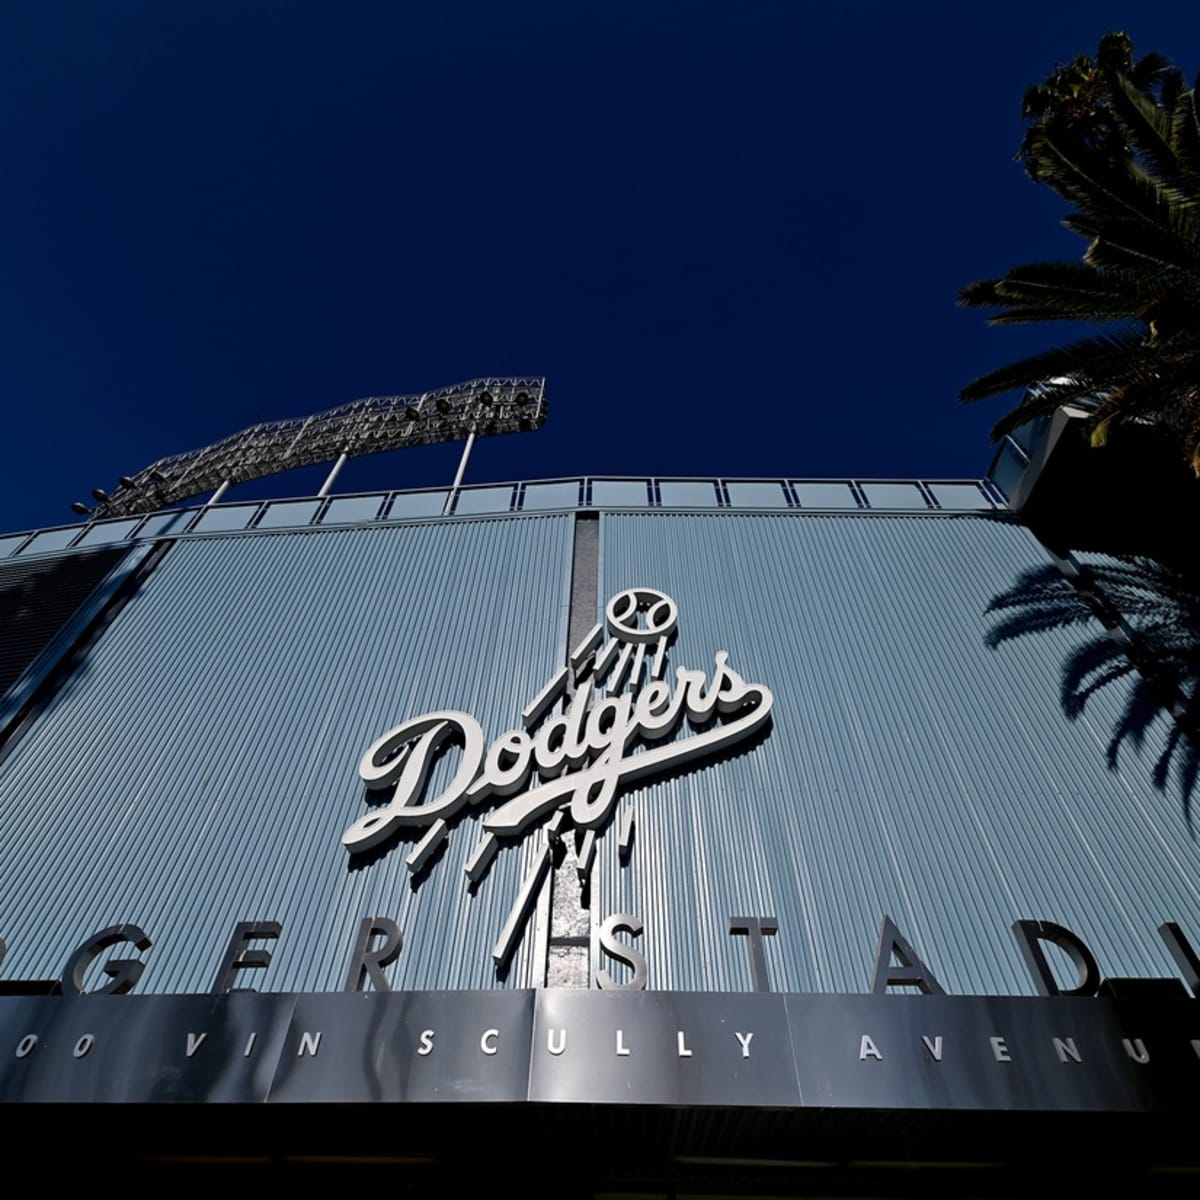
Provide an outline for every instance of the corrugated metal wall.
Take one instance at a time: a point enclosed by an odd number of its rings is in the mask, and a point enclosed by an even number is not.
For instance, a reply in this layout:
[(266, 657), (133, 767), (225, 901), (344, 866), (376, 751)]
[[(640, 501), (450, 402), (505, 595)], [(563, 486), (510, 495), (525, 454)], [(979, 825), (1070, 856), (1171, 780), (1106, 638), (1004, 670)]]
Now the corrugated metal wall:
[[(443, 858), (414, 892), (403, 860), (412, 843), (395, 845), (370, 867), (353, 866), (339, 840), (344, 829), (366, 811), (356, 765), (367, 746), (398, 721), (434, 709), (459, 708), (477, 716), (489, 738), (518, 724), (521, 709), (560, 664), (565, 643), (573, 517), (551, 517), (182, 541), (162, 560), (39, 720), (0, 765), (0, 933), (8, 943), (5, 978), (56, 978), (73, 946), (109, 923), (136, 922), (154, 939), (139, 992), (207, 991), (237, 920), (279, 920), (284, 926), (271, 968), (243, 980), (263, 991), (340, 989), (362, 916), (392, 916), (404, 929), (406, 948), (388, 972), (396, 988), (493, 987), (491, 951), (535, 845), (502, 851), (474, 897), (466, 892), (462, 864), (476, 843), (476, 821), (468, 815), (453, 834)], [(529, 986), (531, 936), (519, 950), (506, 985)]]
[(1178, 800), (1154, 790), (1151, 752), (1110, 772), (1104, 753), (1118, 714), (1118, 697), (1098, 693), (1081, 719), (1068, 721), (1059, 703), (1060, 667), (1082, 635), (1078, 629), (1048, 628), (991, 650), (985, 645), (988, 603), (1047, 557), (1029, 533), (1011, 521), (978, 517), (646, 515), (603, 517), (599, 603), (624, 587), (639, 585), (667, 590), (680, 605), (680, 633), (671, 664), (711, 669), (714, 650), (728, 649), (734, 669), (775, 692), (774, 729), (761, 745), (732, 759), (638, 788), (620, 803), (636, 807), (637, 835), (630, 866), (621, 868), (611, 833), (598, 854), (594, 915), (625, 911), (641, 916), (652, 989), (743, 989), (751, 986), (745, 938), (726, 933), (729, 915), (777, 915), (780, 931), (765, 947), (775, 989), (861, 992), (869, 987), (881, 915), (889, 912), (949, 992), (1032, 994), (1033, 988), (1009, 926), (1017, 918), (1052, 920), (1070, 927), (1092, 947), (1106, 976), (1177, 974), (1155, 928), (1171, 918), (1200, 939), (1200, 851)]
[[(1107, 975), (1175, 975), (1155, 926), (1171, 918), (1200, 940), (1200, 854), (1178, 801), (1152, 787), (1153, 749), (1109, 772), (1104, 756), (1121, 701), (1101, 691), (1073, 723), (1059, 707), (1060, 667), (1082, 634), (1052, 627), (989, 650), (987, 605), (1046, 556), (1025, 529), (1001, 517), (605, 514), (597, 606), (626, 585), (662, 587), (680, 602), (680, 633), (671, 664), (711, 669), (713, 652), (728, 649), (734, 669), (775, 692), (774, 729), (759, 745), (630, 793), (638, 824), (630, 866), (620, 868), (612, 830), (601, 841), (592, 890), (592, 925), (613, 911), (640, 915), (651, 988), (746, 989), (750, 983), (745, 940), (725, 932), (729, 915), (775, 915), (781, 925), (766, 954), (777, 990), (861, 991), (869, 984), (880, 918), (888, 911), (951, 992), (1032, 992), (1009, 925), (1018, 917), (1057, 920), (1088, 941)], [(517, 724), (520, 711), (562, 661), (566, 643), (573, 515), (189, 540), (174, 545), (0, 766), (0, 934), (9, 944), (5, 979), (57, 978), (72, 947), (104, 925), (136, 921), (155, 939), (139, 991), (207, 991), (235, 921), (278, 920), (285, 926), (270, 970), (244, 982), (268, 990), (340, 989), (360, 918), (389, 915), (405, 929), (405, 949), (388, 973), (396, 988), (528, 986), (537, 978), (531, 925), (506, 979), (495, 979), (490, 952), (539, 841), (503, 851), (474, 896), (463, 887), (462, 865), (476, 844), (477, 821), (465, 817), (441, 859), (414, 891), (399, 843), (368, 866), (350, 862), (340, 833), (366, 810), (355, 768), (365, 747), (394, 723), (425, 711), (459, 707), (477, 716), (489, 738)]]

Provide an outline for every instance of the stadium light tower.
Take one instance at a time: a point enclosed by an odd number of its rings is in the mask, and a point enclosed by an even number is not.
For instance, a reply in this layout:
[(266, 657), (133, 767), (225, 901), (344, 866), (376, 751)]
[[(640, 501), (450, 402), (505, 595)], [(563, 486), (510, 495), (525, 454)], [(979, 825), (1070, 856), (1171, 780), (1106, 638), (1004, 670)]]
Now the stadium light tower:
[(540, 429), (546, 418), (545, 381), (542, 377), (479, 378), (417, 395), (369, 397), (307, 417), (254, 425), (208, 446), (163, 458), (131, 476), (122, 476), (117, 490), (111, 496), (96, 491), (96, 518), (144, 513), (212, 491), (214, 503), (230, 486), (305, 466), (333, 463), (319, 495), (327, 495), (348, 459), (414, 446), (465, 440), (466, 444), (451, 491), (451, 499), (460, 485), (475, 438)]

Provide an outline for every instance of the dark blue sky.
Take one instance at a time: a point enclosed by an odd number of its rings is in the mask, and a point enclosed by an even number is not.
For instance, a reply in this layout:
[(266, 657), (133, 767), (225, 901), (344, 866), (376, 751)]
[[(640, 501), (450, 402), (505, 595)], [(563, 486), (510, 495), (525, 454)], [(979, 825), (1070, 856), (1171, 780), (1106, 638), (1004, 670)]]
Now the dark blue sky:
[[(1084, 244), (1058, 228), (1062, 202), (1026, 181), (1016, 162), (1022, 89), (1114, 28), (1128, 28), (1139, 52), (1158, 48), (1193, 77), (1200, 64), (1200, 6), (1193, 2), (944, 4), (752, 2), (666, 4), (182, 2), (7, 4), (0, 19), (3, 181), (0, 197), (4, 530), (68, 521), (68, 503), (161, 456), (202, 445), (259, 420), (305, 415), (368, 394), (417, 392), (484, 374), (546, 374), (552, 412), (541, 433), (480, 443), (467, 481), (595, 473), (977, 477), (991, 460), (986, 432), (1004, 405), (958, 406), (956, 391), (983, 370), (1063, 336), (1052, 327), (998, 331), (953, 304), (958, 287), (1022, 261), (1078, 255)], [(352, 463), (344, 489), (445, 483), (454, 470), (457, 446)], [(309, 480), (272, 480), (267, 494), (312, 492)]]

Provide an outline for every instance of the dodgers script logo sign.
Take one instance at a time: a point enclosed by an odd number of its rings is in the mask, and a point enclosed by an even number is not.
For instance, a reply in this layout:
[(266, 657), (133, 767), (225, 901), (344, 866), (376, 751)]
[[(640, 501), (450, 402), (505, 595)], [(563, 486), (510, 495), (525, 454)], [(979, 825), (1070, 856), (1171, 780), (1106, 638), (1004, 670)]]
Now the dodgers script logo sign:
[[(716, 651), (711, 672), (676, 667), (674, 682), (667, 681), (667, 656), (678, 622), (678, 606), (670, 596), (651, 588), (630, 588), (614, 596), (606, 607), (607, 643), (602, 625), (596, 625), (574, 650), (568, 662), (521, 713), (523, 726), (502, 734), (487, 747), (480, 723), (467, 712), (444, 710), (418, 716), (393, 727), (367, 748), (358, 771), (368, 790), (392, 795), (345, 830), (341, 840), (352, 856), (380, 846), (403, 830), (424, 830), (406, 863), (418, 872), (449, 833), (449, 824), (469, 807), (489, 810), (482, 820), (483, 836), (464, 869), (472, 883), (482, 878), (502, 842), (512, 843), (544, 824), (549, 843), (557, 843), (569, 829), (577, 830), (580, 875), (589, 871), (597, 840), (609, 825), (621, 786), (724, 750), (766, 726), (774, 699), (766, 686), (747, 682), (729, 664), (727, 651)], [(551, 846), (547, 844), (525, 884), (494, 953), (498, 965), (507, 959), (551, 862)], [(431, 769), (445, 743), (462, 745), (460, 765), (447, 786), (434, 797), (425, 798)], [(631, 812), (622, 828), (621, 845), (628, 846)], [(674, 737), (685, 717), (695, 732)]]

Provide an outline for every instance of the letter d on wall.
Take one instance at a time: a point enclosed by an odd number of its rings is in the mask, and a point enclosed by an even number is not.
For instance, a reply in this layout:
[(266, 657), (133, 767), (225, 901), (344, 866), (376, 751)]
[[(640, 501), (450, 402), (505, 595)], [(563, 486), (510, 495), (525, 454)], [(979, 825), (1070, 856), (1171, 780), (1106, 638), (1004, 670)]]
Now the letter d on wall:
[[(1029, 920), (1017, 920), (1012, 927), (1040, 995), (1095, 996), (1102, 980), (1100, 971), (1093, 955), (1080, 938), (1067, 928), (1052, 922)], [(1043, 941), (1053, 942), (1069, 956), (1076, 970), (1078, 984), (1073, 988), (1064, 990), (1059, 987), (1050, 964), (1041, 945)]]

